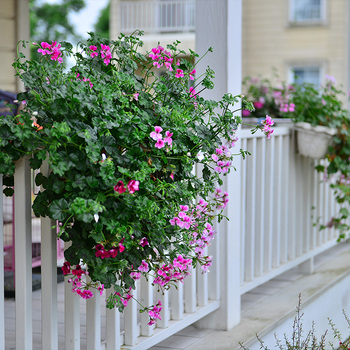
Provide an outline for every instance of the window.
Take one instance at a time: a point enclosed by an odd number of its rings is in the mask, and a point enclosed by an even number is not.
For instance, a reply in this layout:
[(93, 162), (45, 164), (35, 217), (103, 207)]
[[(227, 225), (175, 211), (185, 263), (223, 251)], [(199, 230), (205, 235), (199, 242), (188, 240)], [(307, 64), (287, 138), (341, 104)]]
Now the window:
[(325, 0), (290, 0), (290, 21), (297, 23), (318, 23), (325, 20)]
[(302, 84), (303, 83), (311, 83), (319, 87), (321, 83), (321, 67), (317, 66), (296, 66), (290, 68), (289, 77), (289, 81), (292, 83)]

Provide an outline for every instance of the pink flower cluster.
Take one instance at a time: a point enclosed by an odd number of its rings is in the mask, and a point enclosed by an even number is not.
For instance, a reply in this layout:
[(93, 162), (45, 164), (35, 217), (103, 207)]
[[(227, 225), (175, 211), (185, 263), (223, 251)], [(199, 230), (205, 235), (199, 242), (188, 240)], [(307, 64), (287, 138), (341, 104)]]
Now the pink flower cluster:
[(190, 97), (194, 97), (196, 99), (197, 98), (197, 94), (194, 88), (192, 87), (190, 87), (188, 92), (190, 93)]
[(216, 166), (214, 169), (217, 173), (221, 173), (224, 174), (228, 172), (230, 167), (232, 163), (230, 159), (231, 159), (231, 154), (227, 146), (222, 145), (218, 147), (217, 147), (214, 154), (212, 155), (212, 159), (216, 162)]
[[(128, 190), (130, 194), (133, 194), (134, 192), (139, 190), (139, 181), (135, 180), (130, 180), (127, 185)], [(122, 181), (118, 181), (118, 182), (114, 187), (114, 191), (115, 191), (121, 194), (125, 192), (126, 192), (126, 188), (124, 186), (124, 182)]]
[(153, 66), (157, 66), (155, 67), (160, 68), (164, 65), (169, 71), (173, 70), (172, 66), (173, 58), (171, 58), (171, 53), (165, 50), (162, 46), (158, 45), (156, 48), (152, 48), (151, 52), (149, 56), (153, 61)]
[[(111, 53), (110, 48), (108, 45), (100, 44), (101, 48), (100, 52), (101, 56), (101, 57), (106, 65), (109, 65), (112, 58), (112, 54)], [(93, 57), (97, 57), (99, 55), (98, 50), (98, 48), (94, 45), (92, 45), (89, 47), (90, 51), (90, 55), (93, 59)]]
[(115, 295), (118, 295), (120, 299), (120, 300), (124, 307), (126, 307), (128, 304), (129, 300), (133, 298), (134, 297), (130, 294), (131, 288), (129, 288), (129, 293), (128, 293), (124, 296), (120, 296), (122, 295), (118, 292), (115, 293)]
[(172, 219), (169, 220), (170, 224), (174, 226), (176, 225), (180, 227), (181, 228), (190, 229), (192, 222), (193, 222), (192, 215), (188, 216), (186, 213), (189, 211), (189, 207), (186, 205), (180, 205), (180, 211), (177, 216)]
[[(74, 276), (68, 280), (68, 283), (72, 283), (72, 291), (78, 294), (81, 298), (85, 299), (89, 299), (93, 297), (93, 293), (89, 290), (87, 285), (82, 279), (82, 275), (88, 275), (88, 272), (82, 270), (81, 265), (76, 265), (75, 269), (71, 269), (71, 264), (67, 261), (63, 263), (62, 269), (63, 275), (67, 275), (71, 274)], [(97, 282), (95, 283), (90, 283), (89, 285), (97, 289), (100, 293), (102, 295), (104, 289), (104, 285)]]
[(96, 249), (95, 255), (96, 257), (100, 257), (101, 259), (110, 258), (114, 258), (116, 257), (118, 253), (122, 253), (125, 249), (125, 248), (123, 245), (124, 238), (119, 242), (117, 247), (114, 247), (108, 250), (104, 249), (106, 248), (101, 244), (97, 244), (95, 247), (95, 251)]
[(186, 259), (181, 255), (179, 255), (174, 259), (172, 265), (171, 263), (167, 265), (163, 264), (156, 272), (156, 277), (153, 281), (153, 284), (157, 284), (162, 287), (164, 287), (170, 283), (173, 282), (183, 281), (189, 274), (189, 270), (192, 263), (192, 259)]
[(157, 319), (161, 320), (161, 318), (160, 313), (162, 309), (162, 305), (160, 300), (159, 299), (157, 303), (150, 311), (149, 309), (148, 313), (150, 320), (148, 323), (150, 326), (154, 324), (155, 324)]
[(272, 118), (267, 115), (266, 114), (266, 119), (261, 122), (262, 126), (262, 130), (265, 134), (267, 139), (270, 139), (272, 134), (274, 130), (270, 127), (274, 125), (274, 120), (273, 122)]
[(235, 132), (237, 131), (233, 130), (232, 129), (232, 134), (229, 135), (229, 139), (227, 141), (228, 148), (232, 148), (235, 147), (235, 143), (238, 141), (238, 137), (237, 137)]
[(92, 89), (93, 85), (90, 80), (91, 79), (83, 77), (82, 81), (79, 77), (80, 77), (80, 73), (77, 73), (77, 77), (78, 81), (89, 82), (90, 89), (91, 87)]
[(151, 138), (156, 141), (155, 147), (159, 149), (163, 148), (167, 142), (170, 148), (172, 145), (172, 135), (174, 134), (169, 131), (166, 131), (166, 135), (164, 139), (163, 140), (163, 135), (160, 133), (164, 130), (159, 126), (155, 126), (154, 129), (156, 131), (151, 132), (150, 135)]
[(223, 191), (219, 188), (215, 189), (215, 199), (217, 203), (216, 209), (225, 209), (227, 206), (228, 200), (229, 202), (228, 193), (226, 192), (221, 192)]
[(295, 110), (295, 104), (293, 103), (289, 103), (289, 97), (288, 95), (284, 96), (281, 91), (277, 90), (276, 90), (274, 91), (273, 92), (274, 100), (275, 104), (279, 106), (280, 113), (281, 112), (294, 112)]
[(40, 47), (37, 51), (43, 55), (49, 55), (51, 59), (52, 60), (59, 61), (57, 62), (62, 63), (62, 53), (60, 50), (61, 46), (59, 43), (58, 45), (56, 41), (53, 41), (51, 45), (46, 42), (41, 42), (41, 49)]

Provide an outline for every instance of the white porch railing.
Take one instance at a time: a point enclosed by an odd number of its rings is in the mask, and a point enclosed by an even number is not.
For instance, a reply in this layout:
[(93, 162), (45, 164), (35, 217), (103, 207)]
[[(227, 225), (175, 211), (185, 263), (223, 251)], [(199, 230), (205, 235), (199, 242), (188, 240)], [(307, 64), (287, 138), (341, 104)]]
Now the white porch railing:
[[(288, 127), (277, 127), (269, 142), (260, 134), (251, 135), (249, 130), (240, 130), (241, 147), (253, 153), (245, 160), (237, 160), (239, 173), (234, 176), (236, 184), (227, 188), (238, 188), (242, 191), (236, 197), (242, 199), (238, 208), (242, 223), (240, 228), (232, 221), (222, 226), (212, 248), (217, 253), (210, 274), (204, 274), (194, 271), (177, 290), (173, 289), (163, 295), (158, 293), (149, 281), (141, 280), (135, 292), (144, 304), (151, 304), (160, 298), (163, 304), (162, 319), (155, 328), (147, 326), (147, 315), (137, 313), (137, 303), (132, 302), (121, 316), (117, 310), (107, 310), (103, 307), (105, 298), (96, 295), (85, 303), (71, 292), (71, 286), (66, 282), (64, 296), (64, 314), (59, 314), (57, 306), (62, 297), (57, 291), (56, 269), (57, 265), (56, 239), (51, 220), (42, 219), (42, 281), (41, 314), (41, 348), (47, 350), (58, 350), (59, 338), (64, 338), (63, 350), (78, 350), (83, 342), (90, 350), (105, 349), (147, 349), (193, 323), (206, 318), (211, 313), (228, 307), (222, 299), (223, 291), (233, 287), (229, 276), (241, 276), (240, 295), (284, 272), (300, 264), (306, 273), (312, 271), (312, 260), (314, 256), (336, 244), (336, 234), (333, 230), (319, 231), (316, 222), (319, 217), (328, 220), (336, 210), (333, 197), (327, 185), (320, 182), (320, 177), (314, 170), (314, 161), (296, 155), (293, 131)], [(30, 171), (27, 159), (23, 159), (16, 164), (15, 186), (16, 268), (16, 349), (29, 350), (33, 348), (32, 280), (31, 275), (31, 248)], [(218, 241), (224, 236), (231, 237), (240, 235), (241, 246), (240, 253), (241, 266), (230, 266), (223, 277), (222, 259), (226, 259)], [(0, 348), (5, 349), (6, 318), (3, 291), (3, 254), (0, 256)], [(0, 252), (3, 251), (3, 230), (0, 224)], [(231, 202), (235, 200), (235, 193), (231, 193)], [(2, 207), (2, 196), (0, 196), (0, 207)]]
[(129, 34), (138, 29), (143, 30), (146, 34), (155, 33), (180, 32), (187, 32), (195, 30), (195, 0), (169, 0), (165, 1), (157, 0), (140, 0), (136, 1), (120, 1), (119, 21), (120, 25), (120, 30), (122, 33)]

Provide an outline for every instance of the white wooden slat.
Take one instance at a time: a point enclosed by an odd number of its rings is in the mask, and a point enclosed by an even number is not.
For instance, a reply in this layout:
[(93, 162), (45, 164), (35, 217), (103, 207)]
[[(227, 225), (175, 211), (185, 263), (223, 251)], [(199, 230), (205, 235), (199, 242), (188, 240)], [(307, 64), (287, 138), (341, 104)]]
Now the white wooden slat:
[(56, 230), (52, 228), (56, 223), (47, 217), (45, 218), (41, 218), (41, 273), (42, 277), (41, 281), (42, 295), (41, 305), (42, 327), (42, 349), (54, 350), (58, 350), (58, 318), (57, 320), (58, 312), (57, 307), (58, 303), (57, 290), (57, 237)]
[(304, 168), (303, 166), (305, 157), (301, 156), (297, 158), (297, 165), (296, 170), (297, 168), (296, 179), (296, 186), (297, 200), (295, 204), (296, 206), (296, 218), (295, 216), (296, 224), (296, 228), (294, 244), (295, 244), (295, 257), (301, 256), (302, 252), (303, 240), (303, 225), (305, 202), (305, 180), (304, 182), (305, 176)]
[[(41, 218), (41, 276), (42, 274), (41, 284), (42, 292), (41, 309), (42, 325), (41, 323), (42, 335), (42, 348), (50, 350), (58, 350), (58, 311), (57, 307), (58, 303), (57, 292), (57, 238), (56, 229), (53, 228), (56, 223), (48, 217), (45, 218)], [(49, 176), (49, 167), (47, 159), (42, 165), (40, 171), (45, 176)]]
[[(153, 278), (150, 276), (147, 281), (143, 275), (141, 278), (141, 296), (140, 301), (141, 305), (148, 307), (153, 304), (153, 293), (154, 287), (152, 286), (152, 282)], [(150, 326), (148, 325), (149, 319), (148, 313), (144, 311), (141, 315), (141, 335), (145, 336), (149, 336), (153, 335), (154, 325)]]
[[(318, 174), (315, 170), (313, 173), (312, 190), (311, 188), (312, 194), (312, 205), (313, 209), (312, 210), (313, 224), (311, 240), (311, 248), (314, 249), (317, 247), (317, 237), (319, 230), (318, 224), (317, 223), (318, 219), (317, 214), (317, 207), (319, 204), (317, 201), (318, 197), (317, 186), (318, 178)], [(318, 163), (316, 160), (314, 164), (315, 167)]]
[[(120, 314), (118, 310), (114, 308), (115, 309), (107, 309), (106, 312), (106, 350), (120, 350), (122, 343), (121, 339), (120, 324)], [(106, 295), (107, 299), (111, 294), (113, 294), (115, 289), (111, 288), (107, 290)]]
[(281, 235), (282, 225), (281, 220), (282, 214), (282, 210), (284, 198), (283, 199), (284, 193), (282, 186), (283, 161), (283, 154), (282, 150), (283, 150), (282, 136), (278, 136), (275, 143), (276, 150), (275, 155), (275, 175), (276, 199), (275, 206), (276, 204), (275, 213), (275, 233), (274, 240), (276, 240), (276, 251), (272, 252), (275, 254), (275, 267), (280, 266), (281, 262)]
[(185, 308), (185, 312), (188, 313), (192, 313), (196, 311), (197, 300), (196, 299), (196, 273), (195, 269), (192, 268), (189, 270), (190, 274), (185, 280), (184, 283), (184, 288)]
[(171, 286), (170, 292), (171, 312), (171, 319), (174, 320), (182, 320), (184, 316), (184, 286), (182, 282), (177, 283), (176, 288), (175, 287), (175, 286)]
[(265, 186), (264, 206), (266, 211), (265, 215), (264, 226), (265, 235), (264, 246), (265, 271), (270, 271), (272, 268), (274, 255), (271, 253), (276, 250), (275, 244), (277, 243), (273, 240), (274, 210), (275, 209), (274, 202), (274, 172), (275, 146), (274, 148), (275, 141), (275, 137), (272, 137), (266, 144), (266, 153), (268, 161), (266, 165)]
[[(65, 350), (80, 350), (80, 300), (79, 296), (72, 292), (72, 285), (68, 282), (69, 276), (65, 276), (64, 281), (65, 285), (64, 288), (65, 292), (64, 305), (64, 316), (65, 338)], [(67, 249), (70, 245), (70, 243), (64, 242), (64, 248)]]
[[(209, 295), (208, 286), (208, 273), (203, 273), (203, 272), (200, 266), (197, 266), (196, 270), (197, 286), (197, 300), (198, 306), (206, 306), (208, 303), (208, 293)], [(208, 255), (208, 249), (207, 246), (204, 250), (204, 255)]]
[(5, 349), (5, 320), (4, 315), (5, 317), (4, 304), (4, 243), (3, 220), (3, 196), (2, 192), (3, 186), (3, 177), (0, 173), (0, 187), (1, 191), (0, 196), (0, 348)]
[[(93, 291), (94, 296), (86, 301), (86, 331), (87, 335), (86, 337), (87, 345), (87, 350), (100, 350), (101, 348), (101, 299), (100, 292), (97, 290)], [(87, 278), (89, 281), (90, 279), (88, 276)]]
[[(245, 254), (246, 246), (246, 221), (247, 207), (246, 203), (247, 193), (247, 159), (241, 159), (241, 208), (242, 218), (240, 227), (241, 235), (241, 246), (240, 253), (241, 251), (240, 275), (241, 285), (243, 285), (245, 281), (245, 264), (246, 258)], [(247, 150), (247, 138), (243, 138), (241, 141), (243, 150)]]
[[(248, 156), (247, 159), (247, 199), (246, 210), (247, 214), (246, 219), (245, 251), (245, 281), (250, 281), (254, 279), (254, 275), (255, 257), (254, 253), (255, 251), (255, 224), (256, 216), (255, 205), (256, 181), (256, 159), (252, 156)], [(255, 137), (252, 139), (248, 140), (247, 148), (253, 156), (256, 152), (256, 145), (257, 141)]]
[[(137, 302), (132, 298), (131, 298), (128, 303), (127, 307), (124, 310), (124, 339), (125, 345), (131, 346), (136, 345), (137, 341)], [(135, 290), (133, 294), (137, 296), (137, 285)]]
[[(289, 167), (291, 159), (290, 140), (290, 135), (283, 135), (283, 156), (282, 179), (282, 184), (284, 195), (284, 202), (282, 203), (283, 207), (281, 213), (281, 256), (280, 260), (281, 264), (286, 264), (288, 257), (288, 241), (290, 218), (289, 197), (289, 193), (288, 189), (290, 180), (290, 174)], [(294, 158), (294, 151), (293, 156)]]
[(32, 349), (32, 244), (31, 221), (31, 174), (30, 170), (29, 159), (26, 157), (16, 161), (16, 169), (14, 177), (15, 191), (15, 263), (16, 269), (15, 274), (16, 302), (16, 349), (27, 350)]
[(311, 168), (310, 160), (308, 157), (304, 157), (303, 162), (303, 173), (304, 177), (303, 182), (304, 186), (303, 197), (303, 208), (302, 229), (302, 233), (301, 240), (302, 244), (301, 249), (301, 254), (308, 252), (310, 248), (309, 238), (310, 234), (309, 224), (311, 215), (310, 208), (311, 210), (310, 191), (310, 177), (312, 169)]
[[(213, 257), (212, 264), (208, 278), (208, 296), (210, 300), (220, 300), (220, 289), (221, 291), (220, 282), (221, 271), (219, 258), (220, 254), (220, 236), (219, 225), (214, 221), (214, 226), (215, 234), (214, 239), (211, 244), (208, 248), (208, 254)], [(183, 285), (182, 288), (183, 290)]]
[(288, 224), (289, 222), (288, 237), (287, 241), (288, 243), (288, 249), (287, 256), (288, 260), (294, 259), (295, 255), (295, 248), (294, 250), (295, 245), (296, 217), (296, 202), (297, 198), (296, 191), (296, 174), (297, 172), (296, 163), (298, 156), (296, 153), (296, 132), (292, 131), (291, 135), (290, 154), (289, 170), (290, 176), (290, 180), (288, 185), (289, 205), (289, 217)]
[(157, 327), (160, 328), (167, 328), (169, 325), (170, 316), (169, 301), (169, 292), (168, 290), (164, 290), (164, 292), (160, 291), (157, 291), (156, 296), (157, 296), (156, 301), (160, 300), (162, 305), (162, 309), (160, 313), (161, 319), (162, 320), (157, 320)]
[(255, 261), (254, 272), (255, 276), (261, 276), (263, 273), (265, 264), (264, 260), (264, 256), (265, 226), (265, 217), (264, 213), (265, 207), (264, 203), (265, 193), (265, 181), (266, 169), (265, 165), (266, 147), (266, 138), (257, 139), (257, 143), (256, 152), (253, 156), (256, 160), (256, 171), (258, 175), (256, 179), (256, 187), (255, 198), (254, 202), (256, 215), (255, 225), (254, 229), (255, 233)]

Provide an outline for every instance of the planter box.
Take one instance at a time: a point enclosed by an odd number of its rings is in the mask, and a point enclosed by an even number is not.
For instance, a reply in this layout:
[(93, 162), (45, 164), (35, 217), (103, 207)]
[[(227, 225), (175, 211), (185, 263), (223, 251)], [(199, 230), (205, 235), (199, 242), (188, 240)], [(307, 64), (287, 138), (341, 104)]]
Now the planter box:
[(309, 157), (316, 159), (323, 159), (326, 155), (329, 147), (332, 141), (333, 137), (336, 133), (336, 129), (332, 129), (322, 126), (312, 126), (311, 124), (303, 122), (294, 124), (297, 131), (297, 140), (298, 150), (299, 154), (304, 156)]

